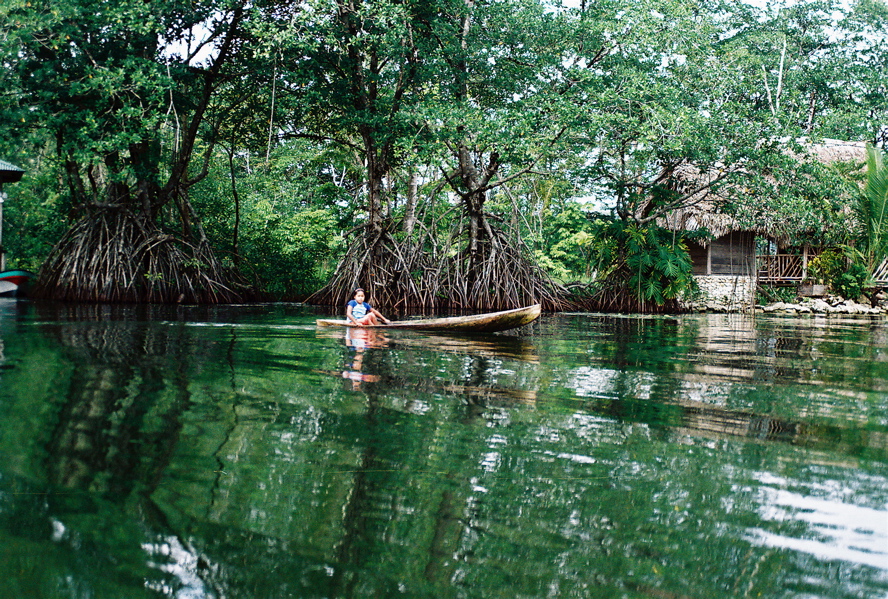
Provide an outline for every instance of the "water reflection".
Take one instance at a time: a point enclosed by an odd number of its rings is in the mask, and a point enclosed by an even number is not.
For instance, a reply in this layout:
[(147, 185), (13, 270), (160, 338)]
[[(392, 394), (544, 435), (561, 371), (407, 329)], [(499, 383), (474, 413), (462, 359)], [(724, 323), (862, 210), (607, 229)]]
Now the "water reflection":
[(178, 367), (202, 356), (184, 329), (102, 321), (89, 323), (77, 322), (42, 325), (43, 333), (77, 366), (70, 372), (65, 391), (54, 404), (55, 409), (54, 426), (45, 440), (46, 470), (49, 482), (71, 489), (85, 489), (119, 498), (126, 497), (138, 482), (152, 479), (163, 468), (180, 426), (179, 416), (188, 404), (187, 379), (177, 375)]
[(470, 355), (476, 357), (516, 360), (536, 364), (540, 363), (536, 345), (528, 339), (507, 335), (493, 335), (475, 336), (467, 334), (456, 335), (438, 334), (410, 333), (397, 338), (398, 345), (405, 348)]
[(874, 597), (888, 594), (884, 523), (888, 501), (888, 444), (882, 330), (842, 323), (836, 330), (788, 321), (705, 317), (639, 319), (581, 315), (546, 316), (528, 332), (480, 337), (361, 330), (319, 331), (313, 325), (314, 314), (285, 307), (156, 310), (88, 307), (37, 310), (7, 317), (0, 305), (0, 337), (4, 346), (0, 395), (0, 595), (26, 596), (28, 587), (44, 589), (39, 596), (298, 597), (783, 596)]
[[(757, 544), (809, 554), (819, 559), (848, 562), (885, 570), (888, 578), (888, 505), (883, 505), (879, 510), (842, 501), (842, 496), (851, 494), (841, 481), (831, 481), (829, 488), (818, 491), (809, 488), (805, 494), (788, 490), (794, 482), (764, 473), (758, 477), (762, 484), (758, 492), (759, 514), (765, 527), (752, 528), (748, 532), (748, 538)], [(817, 497), (825, 490), (834, 491), (824, 497)]]
[(142, 548), (149, 557), (148, 565), (170, 575), (175, 582), (171, 583), (164, 580), (152, 580), (146, 582), (146, 587), (164, 596), (180, 599), (200, 599), (222, 597), (224, 593), (215, 593), (206, 581), (217, 568), (205, 561), (205, 557), (184, 546), (179, 538), (172, 536), (166, 536), (153, 542), (143, 543)]
[(383, 332), (361, 327), (345, 327), (345, 344), (352, 350), (350, 363), (346, 363), (346, 368), (342, 373), (342, 377), (351, 381), (352, 390), (358, 390), (363, 382), (378, 382), (380, 379), (379, 375), (362, 372), (365, 351), (375, 347), (384, 347), (388, 344), (388, 340)]

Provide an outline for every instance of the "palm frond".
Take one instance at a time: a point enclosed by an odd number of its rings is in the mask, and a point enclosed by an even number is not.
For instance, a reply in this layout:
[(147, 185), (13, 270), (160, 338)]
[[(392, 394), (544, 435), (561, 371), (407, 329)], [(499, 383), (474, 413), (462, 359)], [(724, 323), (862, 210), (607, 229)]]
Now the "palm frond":
[(863, 196), (864, 212), (867, 216), (867, 226), (869, 234), (869, 263), (870, 271), (888, 255), (888, 173), (882, 151), (867, 143), (867, 181)]

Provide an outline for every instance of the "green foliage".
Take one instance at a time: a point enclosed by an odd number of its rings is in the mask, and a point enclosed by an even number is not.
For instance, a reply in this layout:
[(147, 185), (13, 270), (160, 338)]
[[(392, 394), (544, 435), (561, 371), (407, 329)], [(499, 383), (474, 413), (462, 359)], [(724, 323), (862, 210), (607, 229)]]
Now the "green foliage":
[(662, 305), (668, 300), (677, 299), (696, 290), (696, 283), (692, 275), (692, 264), (687, 248), (680, 235), (653, 224), (644, 227), (618, 220), (598, 224), (594, 251), (598, 268), (598, 280), (605, 284), (617, 283), (625, 286), (638, 300)]
[[(765, 229), (771, 235), (785, 239), (792, 245), (812, 244), (818, 246), (826, 244), (835, 245), (847, 244), (859, 233), (847, 217), (847, 206), (856, 194), (841, 171), (847, 166), (838, 164), (826, 165), (805, 154), (805, 149), (800, 146), (778, 144), (770, 148), (771, 155), (761, 157), (757, 171), (745, 173), (737, 182), (739, 186), (732, 191), (732, 201), (725, 207), (744, 227)], [(795, 156), (786, 154), (788, 150), (799, 153)]]
[(587, 280), (592, 278), (594, 238), (596, 223), (596, 215), (587, 211), (581, 206), (575, 203), (568, 203), (561, 206), (544, 210), (542, 216), (541, 247), (536, 253), (541, 265), (547, 268), (552, 275), (563, 281)]
[(798, 291), (796, 287), (758, 287), (756, 294), (756, 304), (766, 304), (774, 302), (779, 302), (790, 303), (798, 299)]
[(845, 298), (854, 299), (861, 297), (870, 285), (870, 272), (862, 260), (863, 254), (851, 248), (829, 248), (811, 260), (808, 265), (808, 272), (811, 277), (828, 285), (833, 292)]
[(808, 266), (808, 275), (815, 280), (828, 285), (837, 277), (846, 270), (847, 258), (844, 253), (837, 249), (831, 248), (824, 251), (809, 261)]
[[(572, 8), (535, 0), (472, 3), (450, 0), (361, 0), (345, 5), (318, 0), (296, 3), (127, 0), (111, 4), (88, 0), (61, 0), (51, 5), (14, 0), (0, 7), (0, 80), (6, 102), (0, 103), (0, 156), (28, 168), (27, 180), (10, 187), (5, 241), (15, 265), (35, 269), (78, 206), (130, 197), (130, 208), (158, 216), (165, 229), (184, 232), (193, 216), (180, 200), (192, 201), (212, 242), (255, 273), (278, 296), (300, 295), (330, 268), (341, 234), (367, 212), (382, 219), (403, 214), (405, 178), (418, 172), (427, 195), (418, 227), (440, 240), (461, 226), (441, 188), (469, 194), (464, 182), (475, 177), (474, 190), (492, 197), (482, 211), (522, 232), (541, 264), (562, 281), (605, 277), (621, 268), (632, 275), (633, 294), (650, 301), (664, 300), (688, 287), (680, 240), (655, 228), (656, 218), (694, 200), (670, 177), (688, 166), (730, 174), (709, 197), (745, 225), (766, 229), (786, 239), (844, 244), (866, 237), (868, 269), (888, 254), (886, 177), (872, 175), (861, 208), (860, 231), (847, 225), (848, 188), (835, 170), (783, 154), (780, 145), (804, 135), (884, 141), (888, 103), (882, 89), (886, 78), (884, 2), (865, 0), (841, 8), (824, 1), (757, 8), (745, 3), (622, 0), (580, 3)], [(624, 219), (622, 224), (602, 224), (570, 197), (591, 196)], [(206, 58), (186, 57), (193, 35), (206, 36)], [(872, 149), (871, 172), (884, 172), (881, 155)], [(240, 156), (270, 158), (252, 169)], [(226, 38), (231, 52), (216, 64)], [(461, 147), (470, 150), (464, 163), (456, 159)]]
[(171, 123), (171, 112), (186, 115), (196, 101), (194, 84), (200, 81), (190, 66), (161, 55), (164, 45), (186, 40), (189, 26), (205, 21), (207, 5), (159, 0), (123, 0), (110, 6), (90, 0), (69, 0), (55, 3), (51, 10), (32, 2), (14, 2), (0, 9), (0, 18), (13, 24), (13, 35), (0, 46), (0, 57), (10, 68), (10, 101), (3, 106), (4, 117), (13, 117), (6, 127), (14, 137), (25, 137), (32, 130), (42, 129), (66, 162), (66, 176), (84, 179), (75, 200), (103, 199), (104, 193), (111, 193), (113, 201), (121, 201), (121, 190), (114, 186), (144, 184), (143, 189), (160, 185), (164, 170), (160, 167), (172, 157), (161, 158), (163, 130)]
[(337, 235), (336, 219), (329, 210), (313, 210), (299, 212), (283, 218), (269, 202), (259, 202), (250, 208), (241, 236), (241, 255), (248, 271), (253, 273), (259, 280), (264, 291), (275, 297), (285, 299), (298, 299), (303, 298), (319, 287), (331, 273), (331, 261), (342, 248), (343, 240)]
[[(258, 282), (261, 289), (275, 298), (302, 299), (320, 286), (328, 276), (343, 245), (340, 232), (354, 224), (345, 190), (334, 182), (331, 170), (341, 159), (336, 153), (320, 151), (303, 143), (287, 143), (276, 151), (269, 162), (257, 162), (256, 167), (248, 167), (251, 157), (246, 151), (231, 159), (221, 157), (211, 165), (210, 175), (193, 190), (193, 200), (204, 216), (204, 225), (215, 246), (228, 255)], [(235, 192), (239, 199), (239, 229), (235, 240), (235, 213), (232, 207)]]
[(866, 251), (865, 258), (868, 270), (872, 272), (888, 255), (888, 169), (885, 164), (884, 155), (882, 151), (868, 143), (867, 148), (867, 175), (865, 189), (858, 202), (858, 212), (866, 229)]
[(25, 170), (22, 180), (16, 183), (4, 185), (3, 191), (8, 196), (3, 205), (3, 247), (7, 254), (7, 267), (25, 269), (37, 272), (54, 244), (64, 233), (67, 227), (66, 216), (70, 206), (65, 190), (61, 188), (54, 161), (50, 158), (39, 160), (16, 153), (12, 149), (2, 155)]
[(853, 262), (846, 271), (838, 275), (831, 283), (832, 289), (839, 295), (845, 298), (853, 299), (857, 299), (864, 295), (869, 283), (870, 276), (865, 266), (858, 262)]

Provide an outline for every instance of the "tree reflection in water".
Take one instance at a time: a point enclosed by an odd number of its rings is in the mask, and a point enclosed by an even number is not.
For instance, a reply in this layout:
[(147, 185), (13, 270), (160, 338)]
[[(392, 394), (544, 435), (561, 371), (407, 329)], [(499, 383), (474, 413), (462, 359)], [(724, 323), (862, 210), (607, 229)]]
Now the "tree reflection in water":
[[(884, 538), (856, 519), (884, 515), (888, 454), (880, 348), (858, 329), (847, 332), (811, 331), (770, 321), (745, 323), (714, 318), (636, 319), (585, 315), (544, 318), (529, 334), (445, 337), (406, 332), (351, 336), (318, 331), (309, 312), (266, 306), (214, 310), (81, 307), (37, 313), (29, 333), (19, 317), (0, 323), (5, 362), (0, 367), (0, 547), (9, 547), (0, 563), (1, 589), (51, 588), (44, 596), (317, 597), (404, 596), (470, 597), (561, 596), (877, 596), (887, 590), (877, 546), (856, 547), (861, 540)], [(818, 360), (816, 377), (798, 359), (812, 355)]]
[(188, 331), (181, 327), (157, 327), (135, 322), (124, 322), (114, 319), (115, 312), (106, 306), (76, 306), (76, 317), (70, 321), (46, 327), (45, 335), (56, 342), (73, 364), (62, 401), (57, 406), (56, 425), (46, 444), (48, 482), (69, 489), (87, 490), (114, 499), (124, 499), (139, 485), (149, 485), (139, 490), (146, 496), (151, 494), (150, 481), (156, 480), (167, 464), (181, 427), (180, 416), (189, 406), (188, 378), (183, 376), (190, 362), (202, 359)]

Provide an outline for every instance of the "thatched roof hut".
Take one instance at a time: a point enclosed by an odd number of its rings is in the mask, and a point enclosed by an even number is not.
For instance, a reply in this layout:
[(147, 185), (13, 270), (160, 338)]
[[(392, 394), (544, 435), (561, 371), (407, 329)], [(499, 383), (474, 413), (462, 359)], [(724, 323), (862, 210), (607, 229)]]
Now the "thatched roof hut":
[[(673, 211), (657, 221), (659, 225), (674, 231), (692, 231), (707, 230), (716, 238), (738, 231), (747, 231), (763, 236), (779, 239), (780, 235), (773, 232), (767, 223), (741, 224), (736, 218), (720, 211), (719, 206), (728, 199), (716, 190), (706, 189), (690, 199), (686, 206)], [(853, 142), (830, 139), (824, 139), (815, 144), (806, 139), (797, 140), (805, 154), (787, 150), (788, 155), (803, 159), (807, 156), (823, 164), (849, 163), (858, 164), (865, 169), (866, 157), (866, 142)], [(719, 175), (715, 172), (702, 172), (692, 165), (684, 165), (675, 171), (675, 177), (682, 181), (684, 186), (702, 186), (712, 181)], [(707, 241), (701, 241), (705, 248)]]
[[(719, 206), (727, 199), (715, 189), (707, 187), (720, 175), (715, 171), (702, 171), (693, 165), (685, 164), (674, 171), (673, 177), (679, 181), (678, 187), (691, 189), (706, 186), (704, 190), (690, 197), (683, 207), (673, 210), (656, 221), (659, 225), (674, 231), (697, 231), (706, 230), (715, 238), (722, 237), (730, 233), (744, 229), (734, 217), (719, 210)], [(709, 242), (701, 239), (700, 244), (705, 248)]]
[(866, 157), (866, 146), (867, 142), (854, 142), (830, 139), (824, 139), (817, 143), (812, 143), (799, 140), (802, 146), (806, 151), (808, 155), (813, 157), (823, 164), (833, 164), (842, 162), (847, 163), (861, 163), (865, 169)]
[[(709, 231), (712, 239), (701, 239), (689, 244), (695, 275), (753, 275), (755, 267), (755, 236), (766, 237), (776, 241), (778, 246), (784, 246), (788, 241), (778, 230), (783, 223), (773, 214), (766, 214), (760, 219), (745, 219), (743, 223), (733, 216), (721, 211), (720, 207), (728, 198), (715, 188), (709, 188), (708, 184), (716, 180), (722, 174), (717, 171), (701, 171), (692, 165), (684, 165), (675, 171), (674, 177), (679, 180), (678, 187), (690, 190), (705, 187), (703, 191), (691, 197), (685, 206), (672, 211), (657, 221), (663, 227), (676, 231)], [(797, 140), (803, 152), (787, 150), (787, 154), (802, 160), (808, 157), (822, 164), (848, 163), (866, 165), (866, 142), (849, 142), (829, 139), (825, 139), (813, 144), (808, 140)], [(803, 259), (799, 263), (799, 277), (803, 276), (808, 254), (806, 246)]]

